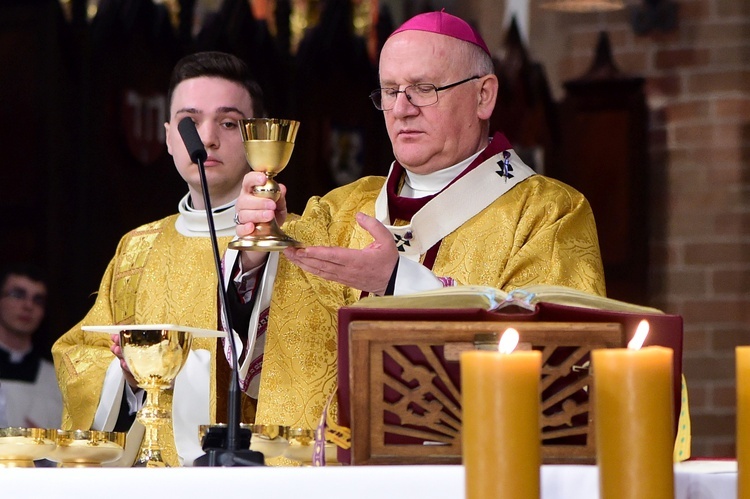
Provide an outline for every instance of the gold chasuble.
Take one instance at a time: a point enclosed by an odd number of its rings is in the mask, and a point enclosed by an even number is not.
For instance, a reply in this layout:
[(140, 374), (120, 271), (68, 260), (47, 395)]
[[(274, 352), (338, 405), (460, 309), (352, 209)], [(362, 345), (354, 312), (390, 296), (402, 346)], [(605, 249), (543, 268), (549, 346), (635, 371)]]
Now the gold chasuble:
[[(604, 296), (604, 278), (593, 214), (583, 195), (557, 181), (535, 174), (519, 160), (502, 136), (497, 134), (488, 148), (467, 163), (468, 167), (443, 190), (423, 202), (424, 206), (407, 215), (389, 205), (394, 195), (389, 190), (403, 178), (395, 163), (388, 180), (381, 177), (367, 177), (310, 200), (302, 216), (290, 216), (283, 228), (289, 235), (305, 244), (361, 249), (372, 242), (372, 237), (354, 221), (358, 211), (377, 217), (392, 232), (400, 252), (400, 267), (422, 263), (440, 279), (458, 284), (487, 285), (508, 291), (532, 284), (558, 284)], [(187, 234), (179, 224), (187, 218), (182, 207), (180, 218), (174, 216), (140, 227), (123, 237), (101, 283), (96, 302), (83, 321), (60, 338), (52, 349), (63, 398), (63, 429), (103, 429), (117, 419), (101, 407), (117, 406), (123, 393), (108, 395), (109, 378), (123, 375), (114, 362), (109, 335), (81, 331), (83, 325), (167, 323), (209, 329), (217, 329), (217, 283), (208, 233)], [(289, 263), (282, 254), (270, 255), (263, 280), (275, 279), (267, 297), (260, 296), (256, 305), (269, 310), (255, 422), (316, 429), (336, 387), (338, 308), (358, 301), (361, 291), (316, 277)], [(177, 445), (168, 430), (160, 433), (164, 457), (170, 465), (178, 465), (177, 448), (184, 465), (190, 465), (200, 450), (197, 429), (174, 420)], [(207, 422), (216, 422), (216, 339), (194, 339), (192, 357), (203, 360), (199, 367), (210, 380), (210, 390), (204, 389)], [(222, 254), (234, 232), (233, 210), (225, 210), (225, 225), (218, 224)], [(197, 398), (195, 385), (188, 384), (187, 391), (175, 396), (175, 415), (186, 398), (189, 405)], [(335, 402), (328, 415), (336, 420)], [(227, 251), (227, 266), (235, 255)], [(183, 389), (177, 379), (174, 393)], [(243, 341), (253, 340), (240, 331)]]
[[(110, 351), (111, 339), (107, 334), (82, 331), (81, 326), (88, 325), (151, 324), (172, 324), (216, 330), (217, 326), (217, 276), (208, 232), (189, 237), (179, 233), (175, 226), (178, 214), (134, 229), (122, 238), (102, 280), (94, 305), (82, 321), (61, 337), (54, 345), (52, 351), (63, 398), (62, 429), (90, 429), (94, 423), (108, 369), (115, 358)], [(210, 392), (208, 413), (213, 423), (215, 415), (216, 338), (193, 338), (192, 351), (200, 349), (210, 354)], [(179, 466), (171, 425), (167, 425), (159, 435), (165, 461), (172, 466)], [(232, 236), (219, 237), (219, 245), (222, 253)], [(164, 398), (171, 407), (172, 395), (171, 391)], [(230, 209), (228, 214), (229, 220), (235, 211)], [(235, 226), (230, 222), (231, 234)], [(195, 441), (199, 437), (195, 427)]]
[[(489, 149), (474, 161), (477, 178), (472, 178), (469, 191), (455, 182), (440, 193), (412, 218), (409, 233), (413, 231), (412, 248), (419, 246), (420, 240), (429, 242), (414, 258), (422, 260), (430, 248), (438, 247), (432, 270), (436, 276), (452, 278), (456, 284), (486, 285), (508, 290), (541, 283), (562, 285), (604, 296), (604, 277), (594, 218), (588, 203), (580, 193), (562, 183), (530, 172), (520, 175), (527, 167), (514, 155), (508, 167), (520, 178), (510, 183), (498, 173), (497, 157), (503, 158), (497, 135)], [(289, 262), (281, 255), (272, 297), (256, 418), (257, 423), (317, 428), (327, 402), (335, 390), (337, 355), (337, 312), (340, 307), (352, 304), (360, 298), (360, 291), (307, 274)], [(376, 208), (384, 200), (384, 177), (366, 177), (323, 196), (311, 198), (302, 217), (288, 220), (283, 229), (305, 245), (337, 246), (360, 249), (372, 243), (372, 237), (355, 222), (355, 214), (360, 211), (378, 218), (387, 225), (407, 225), (402, 220), (391, 221)], [(506, 192), (488, 197), (484, 191), (493, 182)], [(430, 210), (430, 203), (438, 203), (438, 216), (420, 216)], [(334, 403), (329, 417), (336, 418)], [(468, 206), (457, 208), (456, 199)], [(396, 235), (400, 227), (388, 227)], [(445, 235), (439, 232), (443, 226), (448, 227)]]

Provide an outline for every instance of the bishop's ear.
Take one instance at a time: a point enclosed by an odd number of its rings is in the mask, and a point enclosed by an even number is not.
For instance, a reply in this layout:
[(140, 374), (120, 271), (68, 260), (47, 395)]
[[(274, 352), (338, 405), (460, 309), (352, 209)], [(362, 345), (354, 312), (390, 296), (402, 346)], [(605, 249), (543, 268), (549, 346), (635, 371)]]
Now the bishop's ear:
[(482, 77), (480, 89), (478, 96), (478, 104), (477, 111), (479, 119), (487, 120), (490, 118), (494, 110), (498, 94), (499, 84), (497, 76), (493, 74), (489, 75)]

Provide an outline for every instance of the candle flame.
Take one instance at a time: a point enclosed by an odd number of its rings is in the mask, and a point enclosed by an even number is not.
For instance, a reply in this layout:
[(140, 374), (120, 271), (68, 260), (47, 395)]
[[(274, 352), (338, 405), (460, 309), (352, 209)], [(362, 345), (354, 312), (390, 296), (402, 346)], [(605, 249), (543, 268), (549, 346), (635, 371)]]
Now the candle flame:
[(500, 353), (509, 354), (513, 352), (517, 345), (519, 341), (519, 334), (516, 330), (512, 328), (508, 328), (503, 334), (498, 345), (498, 349)]
[(639, 324), (633, 337), (628, 344), (628, 349), (635, 350), (639, 350), (642, 346), (648, 334), (649, 330), (649, 325), (648, 321), (644, 319)]

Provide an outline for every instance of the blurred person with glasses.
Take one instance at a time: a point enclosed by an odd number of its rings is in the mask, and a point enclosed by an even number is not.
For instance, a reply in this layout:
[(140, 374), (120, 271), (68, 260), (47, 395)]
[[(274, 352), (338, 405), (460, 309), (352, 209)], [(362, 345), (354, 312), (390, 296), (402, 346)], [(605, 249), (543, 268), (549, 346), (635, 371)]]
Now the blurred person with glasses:
[(522, 162), (502, 133), (491, 134), (489, 121), (495, 107), (499, 86), (489, 49), (475, 29), (461, 19), (442, 11), (416, 15), (393, 32), (382, 47), (379, 68), (380, 87), (369, 95), (376, 108), (382, 111), (395, 159), (386, 177), (366, 177), (310, 200), (301, 216), (289, 216), (283, 195), (277, 202), (252, 195), (252, 188), (265, 182), (264, 173), (248, 172), (236, 205), (237, 236), (249, 235), (257, 223), (276, 219), (285, 232), (305, 245), (278, 253), (241, 252), (242, 269), (261, 275), (251, 324), (267, 325), (256, 422), (315, 428), (336, 382), (338, 308), (356, 303), (363, 295), (398, 295), (456, 285), (487, 285), (507, 291), (532, 284), (562, 285), (599, 295), (605, 295), (604, 275), (593, 212), (584, 196), (567, 185), (537, 174)]
[(0, 384), (5, 401), (5, 421), (8, 426), (49, 428), (60, 428), (62, 409), (61, 396), (52, 362), (47, 358), (49, 353), (40, 351), (33, 340), (45, 317), (48, 293), (43, 271), (35, 266), (27, 264), (7, 265), (0, 274)]

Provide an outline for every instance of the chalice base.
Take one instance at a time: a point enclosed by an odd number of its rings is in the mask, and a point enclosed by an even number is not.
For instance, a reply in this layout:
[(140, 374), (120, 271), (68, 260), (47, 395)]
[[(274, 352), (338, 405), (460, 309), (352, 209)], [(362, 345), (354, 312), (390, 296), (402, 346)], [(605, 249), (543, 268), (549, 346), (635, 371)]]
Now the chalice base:
[(0, 462), (0, 468), (34, 468), (35, 466), (34, 462), (29, 459), (2, 459)]
[(248, 236), (231, 241), (228, 245), (230, 249), (245, 251), (282, 251), (289, 247), (302, 247), (302, 244), (286, 234), (279, 228), (275, 221), (267, 223), (262, 223), (256, 224), (256, 228), (254, 232)]
[(133, 465), (133, 467), (159, 468), (170, 467), (163, 459), (160, 449), (150, 449), (146, 448), (141, 451), (140, 456)]

